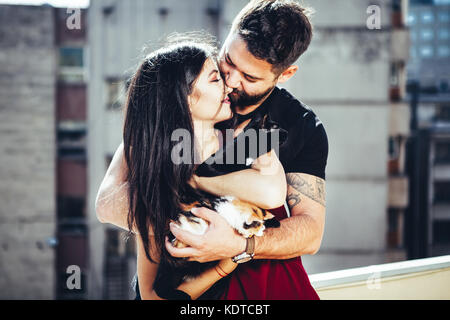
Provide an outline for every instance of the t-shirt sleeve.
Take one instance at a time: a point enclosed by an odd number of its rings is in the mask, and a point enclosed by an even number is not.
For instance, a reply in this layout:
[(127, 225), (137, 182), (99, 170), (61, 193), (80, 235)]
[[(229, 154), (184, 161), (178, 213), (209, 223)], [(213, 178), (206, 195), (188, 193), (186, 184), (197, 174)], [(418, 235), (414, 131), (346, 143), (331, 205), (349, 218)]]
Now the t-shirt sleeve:
[(327, 135), (324, 127), (320, 120), (313, 114), (309, 114), (304, 120), (305, 120), (304, 124), (303, 137), (297, 137), (300, 145), (301, 138), (303, 140), (303, 146), (299, 152), (289, 162), (285, 169), (286, 174), (295, 172), (308, 174), (316, 176), (325, 180), (325, 172), (327, 161), (329, 148)]

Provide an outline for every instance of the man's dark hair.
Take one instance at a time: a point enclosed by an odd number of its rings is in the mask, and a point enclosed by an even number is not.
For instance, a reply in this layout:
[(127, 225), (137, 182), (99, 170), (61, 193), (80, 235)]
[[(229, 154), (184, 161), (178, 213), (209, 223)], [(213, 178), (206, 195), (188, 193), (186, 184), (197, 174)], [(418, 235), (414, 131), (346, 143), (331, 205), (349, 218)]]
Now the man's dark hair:
[(308, 17), (310, 10), (303, 7), (294, 1), (288, 0), (251, 0), (241, 11), (235, 19), (232, 28), (232, 32), (237, 34), (246, 42), (248, 51), (257, 58), (264, 60), (273, 65), (272, 70), (275, 74), (279, 74), (291, 65), (307, 50), (312, 38), (312, 26)]

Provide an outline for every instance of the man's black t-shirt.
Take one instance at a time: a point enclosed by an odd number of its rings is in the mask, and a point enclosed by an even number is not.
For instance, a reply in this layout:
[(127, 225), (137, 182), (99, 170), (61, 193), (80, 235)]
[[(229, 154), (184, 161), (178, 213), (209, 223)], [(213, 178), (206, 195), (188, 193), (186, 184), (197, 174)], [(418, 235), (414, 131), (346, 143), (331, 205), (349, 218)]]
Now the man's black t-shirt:
[[(279, 159), (283, 166), (286, 173), (303, 173), (313, 175), (325, 180), (325, 170), (327, 162), (328, 152), (328, 139), (323, 124), (310, 108), (305, 104), (296, 99), (284, 89), (280, 89), (276, 87), (267, 99), (256, 109), (249, 114), (245, 115), (237, 115), (237, 122), (239, 123), (251, 118), (251, 120), (244, 130), (244, 132), (250, 129), (258, 129), (263, 118), (267, 119), (272, 123), (277, 125), (280, 129), (287, 133), (287, 139), (279, 146)], [(230, 172), (237, 169), (224, 162), (223, 166), (214, 164), (213, 167), (220, 172)], [(204, 163), (197, 170), (197, 175), (210, 175), (211, 166)], [(234, 146), (228, 146), (224, 149), (234, 148), (236, 154), (236, 146), (239, 140), (244, 138), (238, 136), (234, 142)], [(224, 122), (217, 127), (222, 130), (229, 128), (229, 123)], [(241, 133), (240, 136), (246, 136)], [(267, 152), (258, 152), (261, 154)]]
[(295, 172), (309, 174), (325, 179), (325, 172), (328, 155), (328, 138), (324, 127), (322, 123), (312, 110), (305, 104), (296, 99), (288, 92), (284, 89), (280, 89), (276, 87), (270, 96), (260, 107), (262, 107), (261, 112), (266, 112), (271, 120), (277, 123), (280, 127), (288, 132), (288, 137), (286, 142), (280, 146), (279, 157), (286, 173), (290, 173)]

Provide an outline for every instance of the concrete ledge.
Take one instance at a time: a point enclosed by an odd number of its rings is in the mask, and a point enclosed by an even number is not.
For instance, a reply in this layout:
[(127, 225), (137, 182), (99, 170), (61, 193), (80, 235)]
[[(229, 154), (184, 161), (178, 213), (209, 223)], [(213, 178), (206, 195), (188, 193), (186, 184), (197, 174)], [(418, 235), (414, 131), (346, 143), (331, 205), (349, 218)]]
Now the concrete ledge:
[(349, 299), (368, 300), (415, 299), (413, 300), (436, 299), (450, 299), (450, 292), (448, 289), (450, 286), (450, 255), (445, 256), (385, 264), (337, 271), (319, 274), (311, 275), (310, 280), (312, 284), (317, 291), (321, 299), (328, 300), (345, 300)]
[(316, 289), (326, 287), (351, 283), (362, 281), (366, 281), (376, 273), (382, 278), (402, 275), (407, 274), (446, 268), (450, 268), (450, 255), (445, 256), (399, 262), (386, 264), (367, 266), (368, 267), (355, 268), (330, 272), (311, 275), (309, 277), (312, 284)]

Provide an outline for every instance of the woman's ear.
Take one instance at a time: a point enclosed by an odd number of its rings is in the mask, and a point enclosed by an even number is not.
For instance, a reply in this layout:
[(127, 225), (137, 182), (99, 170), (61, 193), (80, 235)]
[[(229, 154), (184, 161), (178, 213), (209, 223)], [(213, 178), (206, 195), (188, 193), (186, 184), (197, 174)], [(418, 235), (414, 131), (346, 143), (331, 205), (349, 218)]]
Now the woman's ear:
[(290, 79), (297, 71), (299, 69), (298, 66), (294, 65), (289, 66), (286, 70), (282, 72), (278, 78), (278, 83), (283, 83)]
[(197, 115), (196, 109), (196, 105), (198, 101), (198, 95), (195, 91), (193, 92), (187, 96), (187, 99), (189, 110), (191, 114), (192, 119), (195, 120)]

